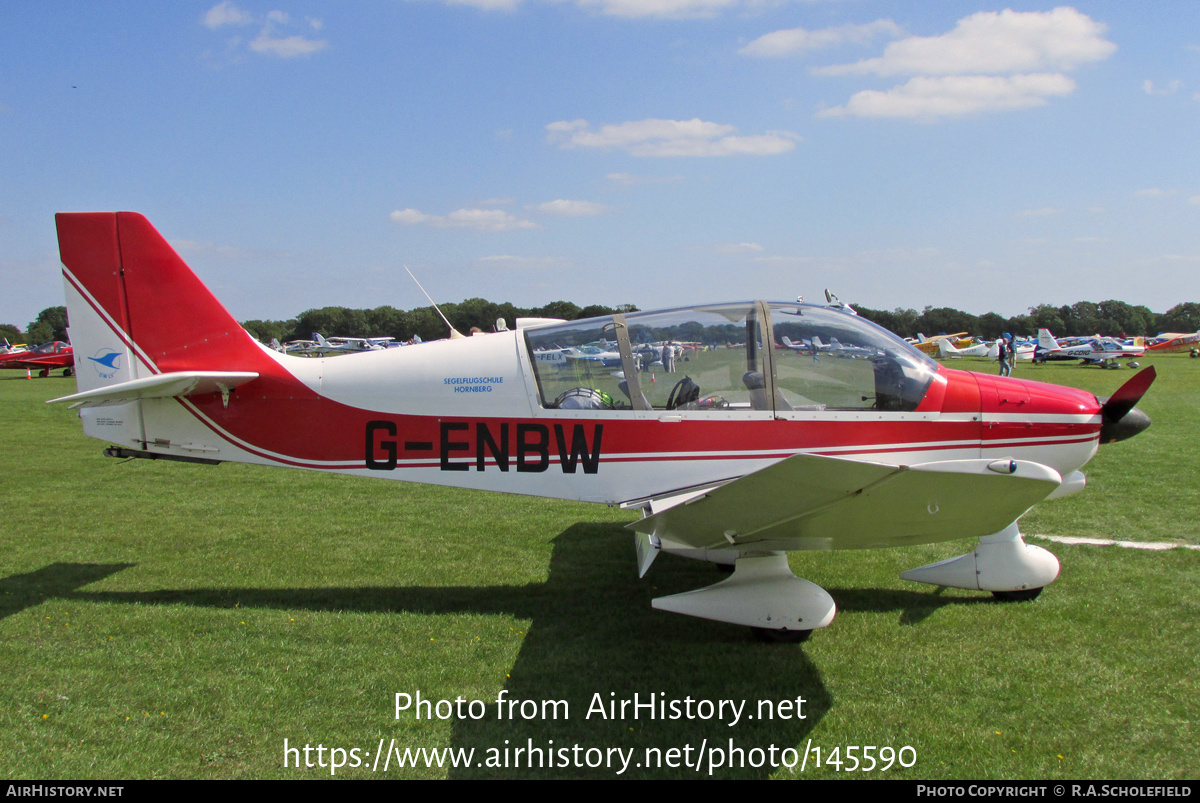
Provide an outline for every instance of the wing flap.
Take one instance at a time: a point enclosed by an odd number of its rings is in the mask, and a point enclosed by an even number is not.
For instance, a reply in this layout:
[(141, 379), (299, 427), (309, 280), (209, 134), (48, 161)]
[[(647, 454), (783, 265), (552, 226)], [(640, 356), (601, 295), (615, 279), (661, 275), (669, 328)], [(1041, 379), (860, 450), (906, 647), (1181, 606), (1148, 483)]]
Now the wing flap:
[(774, 550), (821, 550), (871, 548), (935, 542), (998, 532), (1059, 487), (1062, 481), (1057, 471), (1030, 461), (961, 460), (898, 466), (813, 455), (796, 455), (630, 524), (631, 529), (702, 549), (727, 548)]
[(71, 408), (113, 406), (145, 399), (164, 398), (226, 392), (259, 377), (257, 372), (182, 371), (166, 373), (120, 383), (50, 400), (46, 403), (70, 403)]

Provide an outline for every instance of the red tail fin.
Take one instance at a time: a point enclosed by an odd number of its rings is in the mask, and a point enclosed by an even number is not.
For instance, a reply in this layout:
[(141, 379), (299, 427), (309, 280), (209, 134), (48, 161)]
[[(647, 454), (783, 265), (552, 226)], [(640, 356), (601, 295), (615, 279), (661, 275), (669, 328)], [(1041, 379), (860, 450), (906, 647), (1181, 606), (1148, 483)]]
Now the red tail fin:
[(88, 302), (146, 362), (160, 372), (209, 369), (236, 370), (252, 369), (248, 363), (258, 364), (261, 350), (196, 276), (174, 250), (143, 216), (128, 212), (61, 213), (56, 216), (61, 257), (66, 278)]

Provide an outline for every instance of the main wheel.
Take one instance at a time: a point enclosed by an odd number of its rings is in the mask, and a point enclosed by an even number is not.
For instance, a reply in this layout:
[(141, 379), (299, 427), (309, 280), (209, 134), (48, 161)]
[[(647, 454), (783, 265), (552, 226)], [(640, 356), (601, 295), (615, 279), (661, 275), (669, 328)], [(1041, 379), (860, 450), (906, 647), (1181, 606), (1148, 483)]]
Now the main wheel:
[(1025, 589), (1010, 591), (992, 591), (994, 598), (999, 601), (1013, 602), (1030, 601), (1036, 598), (1042, 591), (1044, 587), (1037, 587), (1035, 588)]
[(813, 630), (793, 630), (752, 627), (752, 631), (756, 640), (766, 643), (800, 643), (806, 641), (810, 636)]

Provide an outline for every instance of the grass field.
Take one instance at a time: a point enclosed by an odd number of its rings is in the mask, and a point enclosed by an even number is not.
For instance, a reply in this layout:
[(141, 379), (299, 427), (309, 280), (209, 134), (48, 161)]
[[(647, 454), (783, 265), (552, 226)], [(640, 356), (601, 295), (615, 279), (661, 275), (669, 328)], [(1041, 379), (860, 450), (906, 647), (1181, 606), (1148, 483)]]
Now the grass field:
[[(984, 594), (905, 583), (898, 572), (970, 549), (970, 542), (859, 553), (793, 553), (796, 573), (828, 589), (840, 607), (836, 622), (803, 645), (761, 645), (745, 629), (653, 611), (651, 597), (710, 584), (718, 577), (707, 565), (663, 555), (644, 581), (636, 578), (627, 512), (595, 506), (230, 464), (212, 467), (103, 458), (100, 443), (83, 437), (73, 412), (42, 401), (74, 391), (74, 381), (0, 372), (4, 529), (0, 576), (0, 753), (10, 779), (331, 777), (329, 768), (284, 768), (284, 745), (353, 749), (370, 765), (379, 747), (475, 749), (475, 763), (499, 756), (497, 766), (390, 768), (342, 767), (335, 777), (615, 777), (615, 768), (511, 767), (516, 747), (629, 749), (661, 749), (664, 767), (629, 766), (624, 777), (696, 777), (696, 769), (665, 766), (671, 748), (694, 763), (702, 748), (742, 749), (742, 765), (711, 770), (722, 778), (857, 778), (846, 759), (849, 746), (908, 747), (905, 764), (866, 777), (925, 778), (1195, 778), (1200, 776), (1200, 551), (1073, 546), (1029, 539), (1056, 552), (1064, 566), (1060, 579), (1033, 603), (998, 604)], [(1105, 447), (1088, 468), (1089, 488), (1076, 497), (1043, 504), (1021, 522), (1024, 532), (1200, 545), (1200, 359), (1155, 357), (1160, 377), (1141, 405), (1155, 424), (1132, 441)], [(761, 701), (804, 700), (801, 719), (660, 719), (587, 716), (590, 702), (631, 699), (635, 693), (677, 700), (745, 700), (752, 714)], [(1016, 375), (1111, 393), (1132, 372), (1020, 364)], [(480, 702), (484, 718), (395, 715), (395, 694)], [(752, 751), (771, 747), (835, 751), (844, 764), (789, 769)], [(513, 700), (567, 703), (568, 711), (540, 707), (537, 718), (498, 718), (497, 696)]]

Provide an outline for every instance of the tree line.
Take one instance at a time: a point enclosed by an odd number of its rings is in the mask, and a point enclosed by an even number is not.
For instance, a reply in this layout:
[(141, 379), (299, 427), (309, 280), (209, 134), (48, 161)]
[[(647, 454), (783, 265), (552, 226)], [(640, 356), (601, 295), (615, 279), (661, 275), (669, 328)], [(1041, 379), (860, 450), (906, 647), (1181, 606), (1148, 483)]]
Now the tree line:
[(919, 333), (929, 336), (942, 333), (966, 332), (991, 340), (1005, 333), (1021, 336), (1034, 336), (1039, 328), (1047, 328), (1058, 337), (1099, 334), (1128, 337), (1156, 335), (1160, 332), (1200, 332), (1200, 304), (1192, 302), (1178, 304), (1164, 313), (1156, 313), (1144, 306), (1111, 300), (1099, 302), (1081, 301), (1071, 305), (1058, 306), (1043, 304), (1029, 308), (1029, 313), (1007, 318), (993, 312), (977, 316), (954, 309), (926, 307), (920, 314), (915, 309), (875, 310), (852, 304), (860, 315), (904, 337), (912, 337)]
[[(372, 309), (358, 309), (333, 306), (307, 310), (289, 321), (249, 320), (241, 324), (260, 341), (269, 343), (273, 338), (285, 343), (291, 340), (311, 339), (316, 331), (327, 337), (392, 337), (405, 342), (415, 335), (426, 341), (447, 337), (449, 333), (445, 323), (432, 306), (421, 307), (406, 311), (385, 305)], [(614, 308), (601, 305), (580, 306), (568, 301), (555, 301), (541, 307), (529, 308), (517, 307), (508, 302), (496, 303), (480, 298), (471, 298), (458, 303), (439, 303), (440, 310), (457, 330), (466, 335), (474, 326), (487, 333), (494, 330), (497, 319), (503, 318), (509, 328), (513, 328), (517, 317), (544, 317), (574, 320), (638, 310), (635, 306), (626, 304)]]
[[(926, 306), (921, 313), (913, 309), (876, 310), (853, 304), (860, 315), (904, 337), (964, 331), (991, 340), (1006, 332), (1022, 336), (1033, 336), (1040, 327), (1062, 336), (1096, 334), (1123, 336), (1151, 336), (1161, 332), (1200, 332), (1200, 303), (1186, 301), (1158, 314), (1143, 306), (1112, 300), (1099, 302), (1082, 301), (1062, 306), (1043, 304), (1030, 308), (1027, 314), (1006, 318), (992, 311), (978, 316), (951, 308)], [(432, 306), (403, 311), (387, 305), (368, 310), (331, 306), (306, 311), (288, 321), (250, 320), (241, 323), (251, 334), (263, 342), (310, 339), (315, 331), (327, 337), (391, 337), (408, 341), (415, 335), (427, 341), (448, 336), (447, 327)], [(473, 326), (490, 333), (500, 317), (512, 328), (517, 317), (547, 317), (571, 320), (638, 311), (634, 305), (581, 307), (569, 301), (555, 301), (541, 307), (521, 308), (508, 302), (494, 303), (478, 297), (459, 302), (439, 305), (455, 328), (466, 334)], [(0, 337), (14, 343), (39, 344), (54, 340), (67, 340), (67, 308), (60, 306), (45, 309), (22, 331), (13, 324), (0, 324)]]
[(23, 343), (38, 345), (53, 341), (68, 341), (68, 320), (66, 306), (57, 306), (43, 309), (34, 321), (28, 324), (24, 332), (13, 324), (0, 324), (0, 341), (5, 340), (12, 344)]
[[(1057, 306), (1044, 304), (1029, 308), (1029, 313), (1007, 318), (991, 311), (979, 316), (951, 308), (876, 310), (853, 304), (860, 315), (904, 337), (965, 331), (992, 340), (1006, 332), (1024, 336), (1034, 336), (1040, 327), (1062, 336), (1094, 334), (1121, 336), (1151, 336), (1163, 331), (1186, 332), (1200, 331), (1200, 302), (1181, 303), (1160, 314), (1146, 307), (1113, 300), (1100, 302), (1081, 301), (1071, 305)], [(289, 321), (244, 321), (243, 326), (262, 341), (309, 339), (315, 331), (325, 336), (362, 337), (392, 337), (407, 341), (416, 333), (425, 341), (448, 336), (445, 324), (431, 306), (405, 311), (386, 306), (373, 309), (330, 307), (308, 310)], [(499, 304), (473, 297), (458, 304), (450, 303), (438, 305), (454, 327), (465, 334), (473, 326), (490, 333), (501, 316), (512, 329), (517, 317), (547, 317), (571, 320), (638, 311), (636, 305), (626, 304), (613, 308), (600, 305), (581, 307), (569, 301), (556, 301), (538, 308), (519, 308), (507, 302)]]

